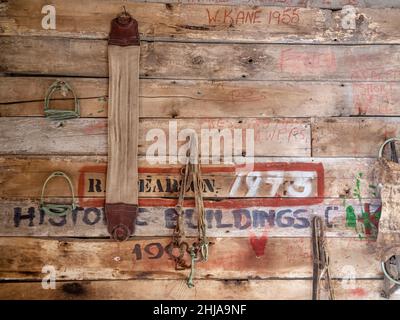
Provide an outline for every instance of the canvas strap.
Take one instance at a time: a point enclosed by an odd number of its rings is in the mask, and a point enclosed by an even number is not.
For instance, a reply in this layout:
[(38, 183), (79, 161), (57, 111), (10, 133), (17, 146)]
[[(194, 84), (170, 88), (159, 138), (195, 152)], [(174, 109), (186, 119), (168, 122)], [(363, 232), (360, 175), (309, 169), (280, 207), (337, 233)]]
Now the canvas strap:
[(105, 214), (107, 219), (108, 231), (113, 239), (120, 241), (126, 240), (134, 232), (138, 206), (138, 166), (137, 162), (138, 146), (139, 111), (139, 68), (140, 46), (137, 21), (132, 18), (128, 13), (124, 12), (112, 21), (108, 47), (109, 69), (108, 140), (108, 159)]

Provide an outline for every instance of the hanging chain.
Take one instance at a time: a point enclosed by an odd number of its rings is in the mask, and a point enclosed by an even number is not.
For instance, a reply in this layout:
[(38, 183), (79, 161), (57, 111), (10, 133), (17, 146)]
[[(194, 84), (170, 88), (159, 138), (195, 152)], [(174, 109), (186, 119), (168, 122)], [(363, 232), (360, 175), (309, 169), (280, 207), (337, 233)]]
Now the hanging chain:
[(329, 256), (327, 248), (326, 241), (324, 234), (324, 228), (322, 218), (315, 216), (312, 221), (312, 238), (313, 260), (313, 294), (312, 296), (313, 300), (319, 300), (320, 296), (321, 282), (324, 281), (324, 289), (328, 291), (330, 301), (335, 299), (329, 268)]
[[(187, 282), (189, 288), (194, 287), (193, 281), (195, 270), (195, 263), (198, 261), (208, 261), (208, 251), (209, 243), (206, 232), (205, 213), (204, 204), (202, 194), (202, 179), (197, 148), (197, 142), (193, 136), (190, 140), (190, 146), (187, 155), (186, 164), (181, 172), (182, 180), (178, 202), (175, 208), (177, 217), (176, 226), (173, 232), (173, 237), (171, 242), (166, 248), (167, 253), (175, 262), (175, 270), (191, 269)], [(189, 248), (188, 242), (181, 240), (185, 237), (184, 226), (184, 212), (183, 208), (186, 189), (193, 183), (195, 199), (195, 206), (198, 217), (198, 241), (193, 243)], [(185, 254), (190, 255), (190, 264), (185, 260)], [(178, 249), (179, 254), (174, 256), (173, 249)]]

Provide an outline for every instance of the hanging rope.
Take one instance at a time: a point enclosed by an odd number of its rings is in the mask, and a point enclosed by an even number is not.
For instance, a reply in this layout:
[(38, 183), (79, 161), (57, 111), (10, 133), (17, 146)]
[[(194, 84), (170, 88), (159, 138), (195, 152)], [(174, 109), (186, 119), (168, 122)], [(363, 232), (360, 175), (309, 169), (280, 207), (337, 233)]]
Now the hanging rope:
[[(195, 271), (195, 263), (199, 261), (207, 261), (209, 253), (209, 243), (206, 232), (205, 211), (202, 193), (202, 179), (197, 148), (197, 142), (193, 136), (190, 140), (190, 146), (187, 155), (186, 164), (181, 173), (182, 177), (182, 182), (178, 202), (175, 208), (177, 219), (176, 226), (173, 233), (173, 238), (171, 242), (167, 247), (166, 250), (169, 255), (175, 262), (175, 266), (176, 270), (191, 269), (187, 282), (189, 288), (195, 287), (193, 282)], [(193, 243), (190, 247), (187, 242), (182, 240), (185, 236), (183, 221), (184, 219), (184, 212), (183, 208), (186, 190), (190, 184), (193, 181), (195, 200), (195, 206), (198, 218), (197, 224), (198, 232), (198, 241)], [(185, 261), (185, 253), (190, 256), (190, 264)], [(179, 249), (179, 255), (174, 255), (173, 250)]]
[[(60, 171), (56, 171), (51, 174), (46, 180), (43, 185), (41, 195), (40, 205), (40, 209), (46, 214), (50, 216), (66, 216), (69, 211), (73, 211), (76, 207), (73, 185), (71, 179), (64, 173)], [(44, 202), (44, 195), (46, 187), (48, 182), (55, 177), (63, 177), (68, 183), (71, 191), (72, 197), (72, 201), (71, 205), (65, 204), (53, 204)]]
[[(76, 118), (80, 118), (80, 110), (79, 101), (72, 88), (69, 84), (61, 80), (57, 80), (47, 90), (44, 102), (44, 112), (46, 117), (52, 120), (56, 120), (58, 121)], [(53, 94), (58, 91), (61, 91), (62, 96), (66, 97), (69, 91), (73, 94), (74, 100), (75, 109), (71, 110), (51, 109), (50, 106), (50, 100)]]
[(320, 300), (320, 295), (321, 283), (324, 279), (325, 284), (325, 288), (328, 292), (330, 301), (335, 299), (333, 286), (332, 286), (329, 268), (329, 263), (330, 261), (325, 239), (323, 222), (321, 218), (315, 215), (312, 220), (312, 238), (313, 260), (313, 285), (312, 300)]

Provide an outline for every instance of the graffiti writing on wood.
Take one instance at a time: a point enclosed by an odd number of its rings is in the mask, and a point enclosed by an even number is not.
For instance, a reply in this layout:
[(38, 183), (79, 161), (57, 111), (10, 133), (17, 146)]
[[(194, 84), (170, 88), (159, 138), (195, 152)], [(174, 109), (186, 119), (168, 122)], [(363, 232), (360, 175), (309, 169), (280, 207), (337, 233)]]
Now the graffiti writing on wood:
[(209, 25), (226, 24), (231, 26), (236, 25), (252, 24), (277, 25), (297, 25), (300, 21), (300, 16), (297, 8), (273, 9), (264, 9), (260, 8), (243, 10), (244, 9), (237, 9), (229, 7), (224, 9), (216, 9), (206, 8), (206, 12)]
[[(255, 229), (255, 230), (276, 227), (283, 228), (306, 229), (310, 227), (309, 218), (312, 212), (309, 208), (305, 207), (295, 208), (247, 208), (226, 210), (216, 209), (206, 209), (206, 224), (208, 229), (248, 230)], [(47, 216), (41, 211), (33, 207), (25, 209), (19, 207), (15, 207), (13, 213), (13, 222), (15, 227), (25, 226), (32, 227), (45, 224), (55, 227), (64, 227), (68, 225), (74, 226), (78, 225), (95, 226), (99, 224), (106, 225), (106, 222), (103, 208), (90, 207), (86, 208), (79, 207), (73, 210), (71, 214), (63, 217), (53, 217)], [(160, 209), (160, 219), (146, 218), (152, 211), (141, 206), (136, 224), (139, 226), (145, 227), (156, 224), (159, 228), (174, 229), (176, 224), (176, 213), (174, 208), (164, 208)], [(183, 214), (185, 227), (193, 230), (197, 229), (197, 220), (194, 209), (190, 208), (184, 210)], [(337, 214), (339, 207), (333, 206), (327, 206), (325, 209), (325, 222), (328, 227), (333, 227), (330, 219)]]
[(336, 57), (333, 51), (329, 48), (323, 48), (317, 51), (315, 48), (301, 49), (290, 48), (281, 50), (280, 59), (280, 70), (283, 72), (298, 75), (303, 75), (314, 74), (316, 75), (334, 73), (337, 69)]
[(386, 115), (391, 114), (395, 111), (394, 108), (394, 103), (395, 99), (393, 96), (395, 93), (392, 83), (353, 83), (353, 104), (355, 111), (360, 115)]

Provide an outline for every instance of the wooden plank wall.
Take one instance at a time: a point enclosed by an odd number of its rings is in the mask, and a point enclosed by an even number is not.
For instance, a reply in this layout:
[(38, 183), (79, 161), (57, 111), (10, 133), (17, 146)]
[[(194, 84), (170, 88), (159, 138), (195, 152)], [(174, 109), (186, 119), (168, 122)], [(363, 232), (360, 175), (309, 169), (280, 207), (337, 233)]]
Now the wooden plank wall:
[[(0, 298), (67, 299), (113, 298), (150, 299), (310, 299), (312, 268), (310, 240), (310, 217), (320, 215), (326, 223), (333, 279), (337, 297), (341, 299), (379, 299), (382, 279), (371, 230), (356, 230), (346, 218), (352, 210), (358, 217), (364, 210), (372, 215), (380, 211), (380, 202), (374, 191), (373, 167), (379, 146), (385, 139), (399, 134), (400, 68), (400, 4), (394, 0), (170, 0), (166, 1), (52, 0), (56, 13), (56, 29), (42, 29), (42, 8), (50, 3), (44, 0), (1, 0), (0, 8)], [(103, 209), (105, 189), (108, 79), (106, 41), (111, 20), (123, 6), (139, 21), (141, 35), (140, 92), (140, 210), (135, 237), (121, 244), (108, 240)], [(164, 252), (174, 225), (173, 208), (177, 201), (180, 167), (175, 146), (159, 150), (159, 154), (174, 163), (158, 164), (147, 153), (155, 141), (150, 129), (166, 131), (192, 129), (199, 134), (203, 128), (216, 129), (214, 134), (253, 131), (255, 152), (249, 155), (245, 144), (233, 144), (233, 155), (255, 161), (252, 169), (244, 169), (233, 162), (221, 164), (213, 158), (203, 168), (208, 231), (213, 243), (208, 263), (199, 264), (194, 289), (186, 288), (184, 281), (188, 271), (176, 271)], [(72, 177), (80, 206), (66, 218), (51, 218), (40, 213), (38, 203), (43, 182), (53, 170), (62, 170)], [(81, 119), (51, 122), (43, 115), (43, 100), (47, 87), (56, 79), (66, 79), (75, 89), (81, 103)], [(56, 180), (49, 184), (48, 195), (54, 201), (63, 201), (69, 194), (66, 185)], [(43, 266), (54, 266), (57, 280), (56, 290), (42, 289)], [(190, 236), (196, 235), (191, 201), (185, 203), (186, 227)], [(72, 99), (57, 97), (57, 107), (72, 106)]]

